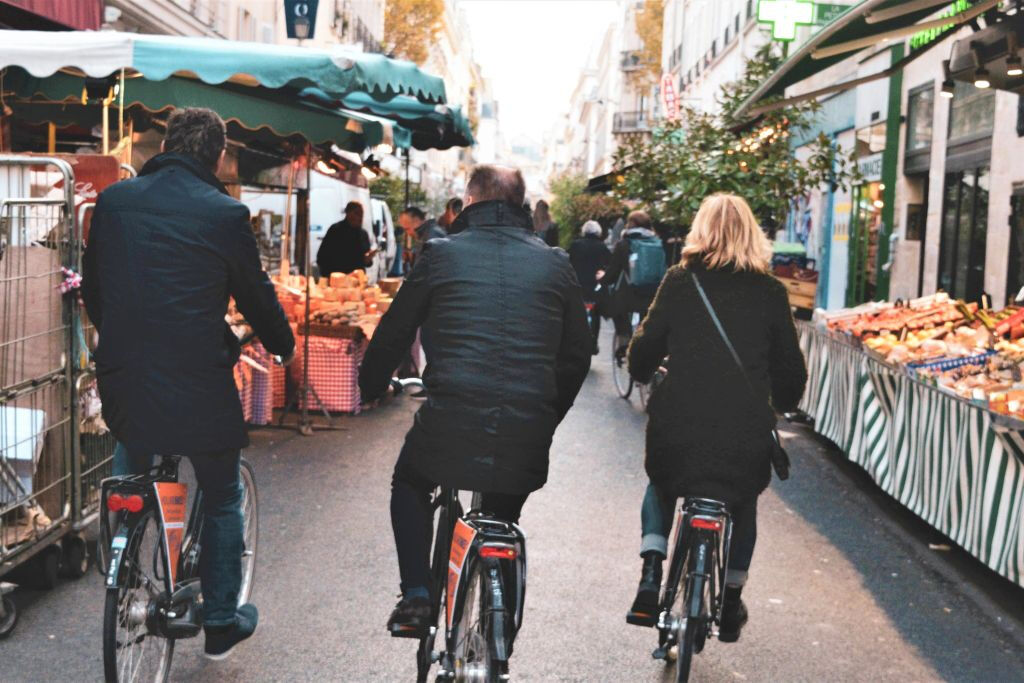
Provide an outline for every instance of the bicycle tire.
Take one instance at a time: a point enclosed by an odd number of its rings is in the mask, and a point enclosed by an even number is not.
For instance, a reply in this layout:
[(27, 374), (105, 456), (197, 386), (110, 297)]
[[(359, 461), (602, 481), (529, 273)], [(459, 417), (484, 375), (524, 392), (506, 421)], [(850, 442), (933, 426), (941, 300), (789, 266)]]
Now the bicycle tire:
[[(157, 562), (163, 561), (159, 532), (159, 527), (154, 510), (148, 510), (129, 531), (120, 568), (118, 586), (106, 589), (103, 625), (103, 652), (105, 680), (109, 683), (123, 683), (147, 681), (162, 683), (167, 680), (171, 666), (175, 641), (148, 633), (127, 637), (122, 642), (118, 638), (119, 626), (125, 626), (127, 631), (129, 618), (136, 621), (141, 617), (143, 622), (131, 625), (145, 627), (145, 614), (152, 596), (142, 596), (147, 598), (145, 606), (139, 605), (135, 593), (146, 590), (140, 581), (141, 573), (151, 558)], [(144, 667), (145, 644), (148, 639), (155, 639), (159, 644), (153, 652), (156, 656), (155, 661)], [(124, 654), (124, 646), (118, 647), (123, 642), (131, 642), (133, 651), (136, 645), (142, 645), (137, 668), (133, 666), (134, 654)], [(155, 575), (150, 579), (162, 590), (162, 581)]]
[(464, 681), (480, 681), (495, 682), (499, 679), (491, 654), (491, 636), (488, 619), (488, 581), (483, 571), (484, 565), (478, 561), (470, 561), (468, 578), (462, 583), (465, 590), (461, 609), (454, 620), (451, 640), (453, 644), (452, 661), (456, 683)]
[(617, 350), (623, 342), (621, 335), (614, 335), (611, 350), (612, 376), (614, 385), (619, 396), (624, 399), (628, 399), (632, 391), (634, 382), (629, 375), (628, 366), (628, 362), (625, 356), (620, 357)]
[(706, 571), (710, 550), (703, 553), (694, 552), (704, 541), (698, 539), (691, 548), (688, 559), (688, 568), (683, 602), (685, 618), (678, 644), (676, 683), (686, 683), (689, 679), (694, 654), (701, 652), (704, 638), (702, 634), (706, 626), (708, 610), (707, 603), (707, 582)]
[[(436, 627), (442, 611), (440, 607), (440, 600), (444, 587), (448, 564), (448, 553), (450, 549), (450, 538), (451, 534), (449, 518), (449, 511), (445, 506), (441, 506), (438, 516), (434, 546), (432, 552), (430, 587), (434, 613), (432, 614), (431, 625)], [(420, 639), (417, 654), (417, 683), (426, 683), (430, 669), (433, 663), (432, 657), (437, 631), (424, 636)]]
[(259, 524), (258, 513), (258, 492), (254, 470), (251, 464), (243, 458), (240, 462), (240, 480), (243, 488), (241, 507), (243, 518), (243, 536), (242, 579), (239, 592), (238, 605), (240, 606), (250, 601), (254, 580), (257, 557)]

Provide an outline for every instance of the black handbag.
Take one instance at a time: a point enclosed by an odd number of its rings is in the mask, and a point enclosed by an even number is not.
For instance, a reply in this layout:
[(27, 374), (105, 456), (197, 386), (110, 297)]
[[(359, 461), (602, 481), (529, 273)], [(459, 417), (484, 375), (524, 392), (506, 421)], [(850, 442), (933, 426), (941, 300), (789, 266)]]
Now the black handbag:
[[(739, 356), (724, 329), (696, 274), (691, 271), (691, 276), (698, 292), (708, 313), (741, 373), (756, 403), (758, 399), (757, 393), (745, 369)], [(780, 480), (784, 481), (789, 478), (790, 462), (788, 454), (782, 446), (777, 429), (772, 428), (771, 433), (770, 456), (772, 466)], [(774, 416), (774, 411), (769, 407)]]

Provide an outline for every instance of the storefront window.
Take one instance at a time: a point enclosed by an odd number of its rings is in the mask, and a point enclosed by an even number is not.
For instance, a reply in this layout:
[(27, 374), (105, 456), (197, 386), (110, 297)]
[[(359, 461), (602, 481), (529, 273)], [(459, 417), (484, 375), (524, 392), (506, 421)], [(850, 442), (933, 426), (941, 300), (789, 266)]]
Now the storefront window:
[(878, 182), (870, 182), (855, 188), (851, 230), (849, 287), (847, 293), (847, 304), (851, 306), (873, 300), (877, 289), (879, 235), (882, 222), (883, 194), (882, 184)]
[(930, 83), (909, 93), (908, 102), (907, 129), (907, 152), (930, 149), (932, 138), (932, 127), (934, 108), (934, 84)]
[(947, 174), (945, 179), (944, 200), (940, 254), (939, 287), (955, 297), (969, 301), (980, 301), (984, 288), (984, 272), (987, 235), (989, 182), (989, 169), (983, 168)]
[(860, 129), (856, 133), (856, 148), (855, 152), (858, 157), (866, 156), (880, 152), (885, 149), (886, 137), (886, 123), (882, 121)]
[(993, 127), (995, 99), (995, 92), (990, 89), (979, 89), (969, 83), (957, 82), (955, 88), (954, 97), (951, 102), (949, 138), (951, 142), (960, 139), (991, 134)]

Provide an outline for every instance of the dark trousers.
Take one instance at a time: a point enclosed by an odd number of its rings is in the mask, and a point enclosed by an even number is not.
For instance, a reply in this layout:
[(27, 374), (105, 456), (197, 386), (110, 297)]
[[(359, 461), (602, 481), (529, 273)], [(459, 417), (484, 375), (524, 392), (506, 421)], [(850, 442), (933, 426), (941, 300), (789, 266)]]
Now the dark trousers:
[[(234, 624), (241, 581), (241, 560), (243, 549), (242, 485), (240, 479), (240, 451), (226, 451), (222, 452), (189, 456), (202, 495), (202, 508), (205, 518), (201, 537), (200, 580), (204, 605), (204, 624), (212, 626)], [(135, 474), (144, 473), (153, 466), (153, 455), (130, 453), (119, 442), (114, 452), (113, 475)]]
[(613, 316), (613, 321), (616, 335), (623, 337), (626, 343), (631, 339), (633, 332), (633, 327), (632, 323), (633, 313), (618, 314)]
[[(757, 497), (752, 499), (728, 506), (733, 525), (727, 576), (727, 583), (743, 585), (751, 563), (757, 535), (756, 513), (757, 509)], [(642, 539), (641, 554), (651, 551), (656, 551), (667, 557), (668, 537), (672, 527), (675, 515), (676, 497), (649, 482), (643, 501), (641, 514), (642, 528)]]
[[(430, 581), (430, 554), (433, 537), (433, 513), (429, 497), (437, 484), (422, 476), (400, 458), (395, 468), (392, 481), (391, 516), (398, 556), (402, 595), (427, 593)], [(482, 509), (504, 520), (517, 523), (528, 494), (504, 494), (483, 492)]]

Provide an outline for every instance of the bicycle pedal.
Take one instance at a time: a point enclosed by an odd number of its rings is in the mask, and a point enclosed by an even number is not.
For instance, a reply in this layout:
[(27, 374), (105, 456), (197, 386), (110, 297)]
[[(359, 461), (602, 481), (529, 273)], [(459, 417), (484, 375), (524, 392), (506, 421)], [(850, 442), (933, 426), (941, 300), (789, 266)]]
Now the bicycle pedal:
[(420, 627), (410, 626), (392, 625), (389, 629), (391, 636), (398, 638), (421, 639), (428, 635), (427, 629)]
[(658, 620), (657, 615), (631, 611), (626, 614), (626, 622), (631, 625), (646, 627), (652, 627), (656, 626)]
[(666, 660), (668, 656), (668, 646), (664, 646), (656, 649), (652, 652), (652, 658), (658, 660)]

